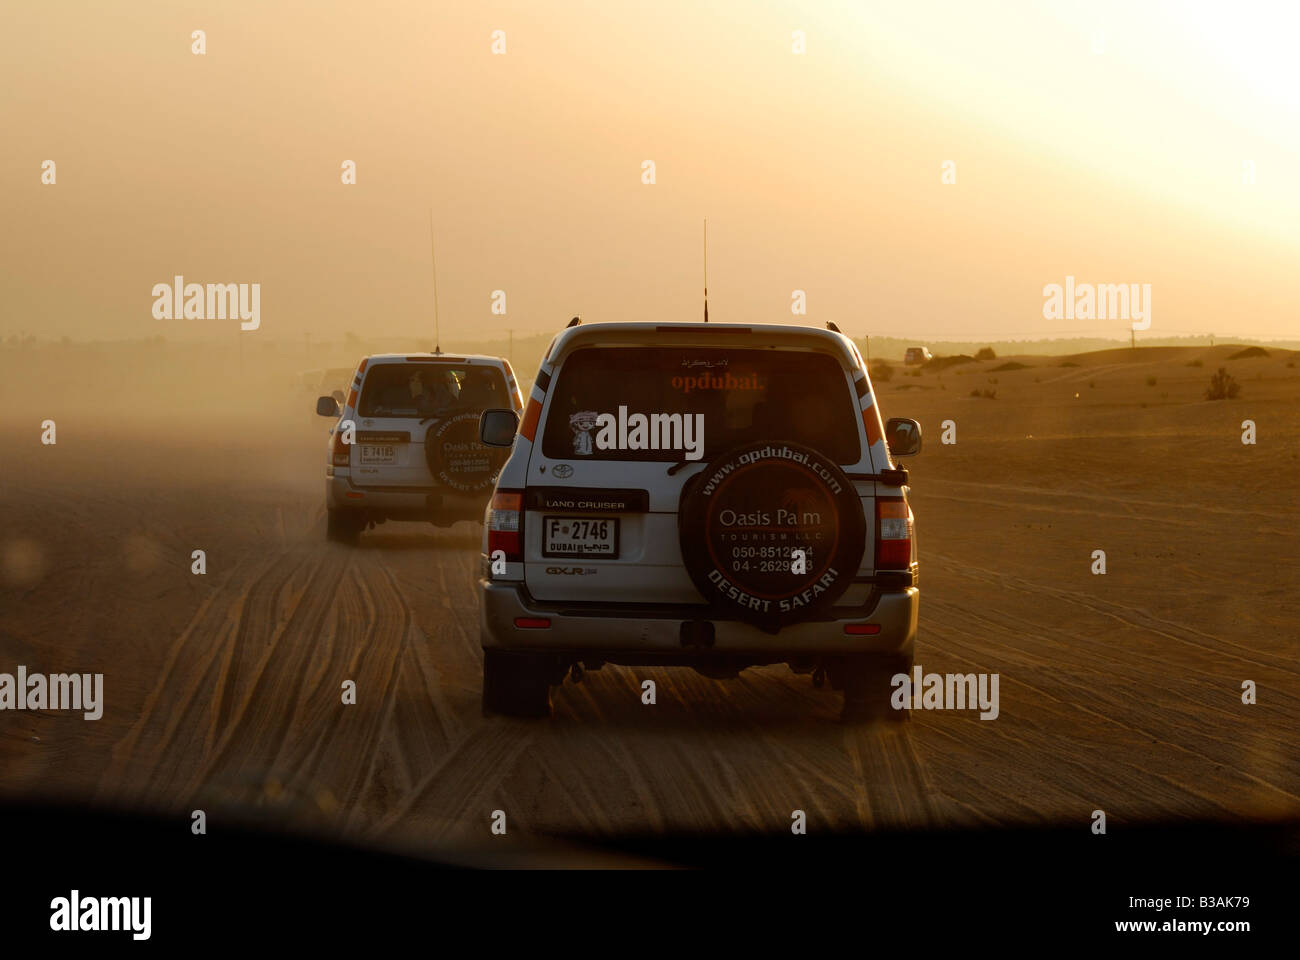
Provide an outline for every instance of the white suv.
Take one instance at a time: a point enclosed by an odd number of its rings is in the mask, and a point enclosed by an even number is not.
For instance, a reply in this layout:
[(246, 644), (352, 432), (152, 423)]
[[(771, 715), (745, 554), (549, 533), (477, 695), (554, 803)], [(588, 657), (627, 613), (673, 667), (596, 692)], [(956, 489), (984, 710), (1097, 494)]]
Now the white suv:
[(844, 691), (846, 715), (907, 716), (888, 710), (891, 676), (911, 670), (918, 615), (917, 557), (906, 472), (890, 459), (920, 451), (920, 425), (902, 418), (882, 425), (865, 365), (855, 344), (837, 331), (771, 325), (609, 323), (573, 325), (554, 340), (542, 363), (521, 423), (512, 409), (489, 410), (482, 417), (479, 436), (486, 445), (512, 448), (485, 516), (482, 561), (481, 641), (484, 652), (483, 710), (514, 715), (549, 715), (551, 686), (605, 664), (690, 666), (710, 677), (734, 677), (747, 666), (782, 662)]
[(427, 521), (443, 527), (463, 519), (480, 521), (498, 471), (505, 459), (503, 452), (483, 446), (478, 439), (480, 413), (489, 408), (522, 411), (522, 397), (509, 363), (502, 358), (421, 353), (374, 355), (359, 362), (343, 406), (332, 396), (317, 399), (317, 414), (339, 420), (331, 430), (326, 471), (327, 538), (346, 543), (355, 543), (363, 529), (390, 519)]

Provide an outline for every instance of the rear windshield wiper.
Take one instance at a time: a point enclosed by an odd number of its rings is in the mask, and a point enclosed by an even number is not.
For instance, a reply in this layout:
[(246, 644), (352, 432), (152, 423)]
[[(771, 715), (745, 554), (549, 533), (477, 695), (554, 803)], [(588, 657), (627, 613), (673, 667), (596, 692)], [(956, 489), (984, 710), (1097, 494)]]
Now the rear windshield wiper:
[(667, 473), (668, 476), (672, 476), (687, 466), (692, 464), (702, 462), (699, 460), (683, 460), (674, 464), (668, 468)]
[(420, 426), (432, 420), (444, 417), (455, 408), (441, 408), (433, 413), (422, 418), (420, 422)]

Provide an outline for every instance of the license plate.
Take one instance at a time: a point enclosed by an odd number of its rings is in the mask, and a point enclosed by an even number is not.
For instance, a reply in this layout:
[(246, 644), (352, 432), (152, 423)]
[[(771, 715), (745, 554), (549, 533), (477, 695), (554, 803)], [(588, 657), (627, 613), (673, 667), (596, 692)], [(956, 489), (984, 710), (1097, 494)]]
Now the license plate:
[(549, 557), (604, 558), (616, 558), (618, 554), (619, 522), (618, 518), (553, 516), (543, 516), (543, 556)]
[(396, 446), (389, 444), (360, 444), (360, 463), (365, 464), (396, 464)]

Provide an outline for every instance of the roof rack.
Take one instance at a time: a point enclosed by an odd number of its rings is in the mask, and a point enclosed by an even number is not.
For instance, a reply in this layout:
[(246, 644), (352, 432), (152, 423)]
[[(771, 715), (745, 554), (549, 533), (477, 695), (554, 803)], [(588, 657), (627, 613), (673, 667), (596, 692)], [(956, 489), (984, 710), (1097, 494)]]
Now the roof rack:
[(571, 328), (575, 326), (580, 325), (581, 322), (579, 317), (575, 316), (571, 320), (566, 326), (566, 329)]
[(837, 325), (832, 321), (826, 321), (826, 328), (832, 332), (841, 333), (841, 332)]

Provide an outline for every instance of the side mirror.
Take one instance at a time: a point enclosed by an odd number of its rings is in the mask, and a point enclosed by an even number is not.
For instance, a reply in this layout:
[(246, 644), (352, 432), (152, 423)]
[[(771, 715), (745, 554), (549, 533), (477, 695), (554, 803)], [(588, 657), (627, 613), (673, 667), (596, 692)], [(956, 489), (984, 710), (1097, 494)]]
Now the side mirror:
[(913, 456), (920, 452), (922, 445), (922, 436), (920, 424), (915, 420), (903, 418), (890, 418), (887, 422), (885, 428), (885, 437), (890, 454), (895, 457), (902, 457)]
[(483, 411), (479, 419), (479, 437), (483, 444), (496, 447), (509, 447), (513, 444), (518, 429), (519, 419), (512, 409), (494, 408)]
[(338, 417), (341, 413), (341, 408), (337, 399), (331, 396), (323, 396), (318, 398), (316, 405), (316, 414), (323, 417)]

